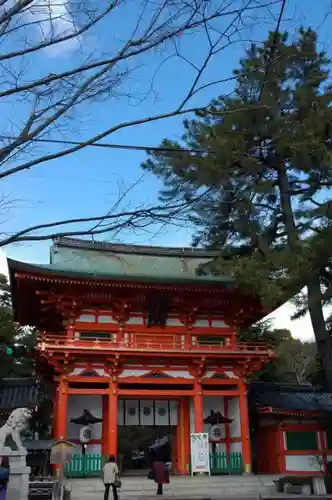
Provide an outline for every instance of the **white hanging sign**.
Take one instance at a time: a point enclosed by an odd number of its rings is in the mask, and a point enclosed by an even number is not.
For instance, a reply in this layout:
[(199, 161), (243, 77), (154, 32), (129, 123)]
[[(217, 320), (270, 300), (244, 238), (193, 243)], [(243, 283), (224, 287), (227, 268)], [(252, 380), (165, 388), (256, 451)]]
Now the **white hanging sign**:
[(208, 433), (191, 433), (190, 439), (191, 441), (191, 474), (198, 473), (206, 473), (210, 474), (209, 446), (209, 437)]

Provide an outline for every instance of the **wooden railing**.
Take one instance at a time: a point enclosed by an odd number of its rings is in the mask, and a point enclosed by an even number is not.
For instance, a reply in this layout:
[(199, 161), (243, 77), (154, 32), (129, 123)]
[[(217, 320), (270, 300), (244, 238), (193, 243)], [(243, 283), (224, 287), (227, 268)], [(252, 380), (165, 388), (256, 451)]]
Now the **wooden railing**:
[(166, 334), (159, 337), (153, 335), (139, 334), (122, 334), (121, 339), (119, 337), (114, 339), (96, 338), (80, 339), (77, 331), (74, 339), (63, 336), (43, 334), (38, 343), (38, 349), (43, 350), (52, 349), (81, 350), (140, 351), (156, 351), (193, 352), (234, 353), (273, 354), (273, 350), (265, 343), (241, 342), (233, 344), (220, 338), (220, 346), (214, 342), (210, 344), (206, 342), (202, 345), (195, 341), (195, 337), (185, 337), (180, 335)]

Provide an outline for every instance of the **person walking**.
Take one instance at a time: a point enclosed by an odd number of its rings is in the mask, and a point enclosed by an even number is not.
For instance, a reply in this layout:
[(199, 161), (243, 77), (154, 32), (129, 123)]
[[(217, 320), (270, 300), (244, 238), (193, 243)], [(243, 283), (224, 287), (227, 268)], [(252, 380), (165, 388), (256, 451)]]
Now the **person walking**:
[(9, 461), (8, 457), (2, 457), (0, 465), (0, 498), (1, 500), (5, 500), (6, 498), (7, 487), (9, 479), (10, 471)]
[(156, 495), (163, 495), (163, 484), (169, 484), (169, 471), (164, 461), (158, 458), (152, 462), (152, 472), (154, 480), (158, 485), (157, 491)]
[(118, 500), (117, 488), (120, 484), (119, 472), (118, 467), (115, 460), (115, 456), (111, 455), (108, 460), (105, 464), (103, 470), (103, 480), (105, 487), (104, 500), (109, 500), (109, 493), (111, 486), (112, 488), (113, 496), (113, 500)]

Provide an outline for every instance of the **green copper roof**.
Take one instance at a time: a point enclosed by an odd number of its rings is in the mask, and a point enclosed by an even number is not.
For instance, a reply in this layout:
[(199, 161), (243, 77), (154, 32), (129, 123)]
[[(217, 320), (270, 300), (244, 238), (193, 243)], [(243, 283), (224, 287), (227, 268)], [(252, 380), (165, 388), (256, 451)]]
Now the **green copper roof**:
[(115, 245), (107, 243), (96, 243), (80, 240), (63, 238), (54, 241), (50, 255), (50, 265), (46, 266), (49, 270), (84, 274), (96, 277), (100, 276), (124, 279), (135, 279), (173, 281), (185, 281), (225, 283), (230, 283), (229, 279), (209, 275), (199, 276), (196, 271), (200, 265), (208, 262), (215, 257), (217, 253), (199, 249), (191, 249), (169, 248), (128, 245)]

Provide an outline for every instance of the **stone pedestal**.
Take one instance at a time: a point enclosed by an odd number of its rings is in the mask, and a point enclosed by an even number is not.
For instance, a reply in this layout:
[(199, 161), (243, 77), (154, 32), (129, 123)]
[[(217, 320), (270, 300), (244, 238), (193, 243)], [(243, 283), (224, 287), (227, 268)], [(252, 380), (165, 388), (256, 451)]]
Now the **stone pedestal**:
[(9, 482), (7, 488), (7, 493), (6, 500), (28, 500), (30, 467), (27, 467), (26, 460), (27, 450), (24, 448), (17, 450), (12, 450), (6, 447), (1, 451), (1, 456), (8, 456), (10, 465), (10, 477)]
[(325, 482), (323, 477), (315, 477), (317, 478), (313, 478), (313, 490), (315, 495), (326, 495), (326, 491)]

